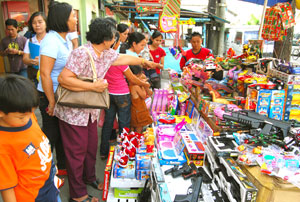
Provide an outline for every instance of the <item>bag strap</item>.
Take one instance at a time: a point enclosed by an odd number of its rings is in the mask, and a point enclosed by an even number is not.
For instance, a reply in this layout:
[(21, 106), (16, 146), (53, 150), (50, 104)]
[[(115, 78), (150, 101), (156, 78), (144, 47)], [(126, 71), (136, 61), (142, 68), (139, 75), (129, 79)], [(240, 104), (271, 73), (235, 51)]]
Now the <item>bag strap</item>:
[(89, 50), (84, 46), (79, 47), (82, 48), (86, 50), (89, 56), (90, 60), (91, 67), (93, 74), (93, 82), (97, 81), (97, 72), (95, 66), (94, 60)]

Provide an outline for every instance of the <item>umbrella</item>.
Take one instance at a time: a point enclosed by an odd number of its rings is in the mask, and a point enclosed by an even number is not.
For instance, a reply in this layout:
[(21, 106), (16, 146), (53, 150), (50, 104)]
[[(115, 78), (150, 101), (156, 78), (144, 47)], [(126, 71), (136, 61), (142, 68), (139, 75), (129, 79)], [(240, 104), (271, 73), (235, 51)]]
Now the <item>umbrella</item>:
[[(270, 7), (278, 3), (287, 2), (291, 2), (291, 0), (267, 0), (267, 6), (271, 6)], [(266, 0), (241, 0), (244, 1), (257, 4), (262, 5), (264, 5), (265, 1)]]

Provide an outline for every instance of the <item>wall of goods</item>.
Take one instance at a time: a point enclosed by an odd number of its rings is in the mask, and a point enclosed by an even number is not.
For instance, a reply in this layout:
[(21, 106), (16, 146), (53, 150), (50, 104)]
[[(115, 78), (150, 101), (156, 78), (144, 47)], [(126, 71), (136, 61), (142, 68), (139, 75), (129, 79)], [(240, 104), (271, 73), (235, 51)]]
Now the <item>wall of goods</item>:
[[(300, 119), (300, 67), (290, 63), (284, 63), (272, 58), (266, 58), (254, 60), (246, 56), (246, 60), (233, 55), (231, 49), (226, 58), (209, 58), (204, 61), (195, 59), (191, 59), (184, 68), (181, 76), (171, 70), (169, 71), (170, 85), (169, 89), (155, 89), (152, 101), (146, 102), (152, 114), (154, 123), (142, 134), (137, 133), (124, 129), (118, 146), (111, 148), (111, 153), (105, 172), (105, 187), (103, 193), (103, 200), (112, 201), (165, 201), (169, 202), (190, 201), (216, 201), (244, 202), (249, 201), (297, 201), (300, 196), (299, 141), (300, 128), (298, 128)], [(217, 71), (222, 71), (223, 78), (213, 79)]]

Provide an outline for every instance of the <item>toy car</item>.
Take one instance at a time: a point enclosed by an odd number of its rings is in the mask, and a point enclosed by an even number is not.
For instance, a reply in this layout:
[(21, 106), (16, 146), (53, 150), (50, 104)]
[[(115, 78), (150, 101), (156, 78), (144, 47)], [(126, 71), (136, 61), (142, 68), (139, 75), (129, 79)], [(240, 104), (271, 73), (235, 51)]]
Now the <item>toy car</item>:
[(265, 89), (274, 89), (278, 86), (277, 85), (271, 82), (267, 82), (269, 83), (254, 83), (247, 86), (250, 88), (255, 88), (256, 90)]
[(283, 89), (284, 87), (284, 82), (281, 80), (277, 78), (273, 77), (274, 78), (269, 78), (269, 81), (274, 82), (272, 83), (276, 84), (276, 88), (279, 90)]
[(298, 65), (290, 63), (281, 63), (283, 64), (279, 64), (277, 68), (279, 70), (288, 74), (300, 74), (300, 65)]

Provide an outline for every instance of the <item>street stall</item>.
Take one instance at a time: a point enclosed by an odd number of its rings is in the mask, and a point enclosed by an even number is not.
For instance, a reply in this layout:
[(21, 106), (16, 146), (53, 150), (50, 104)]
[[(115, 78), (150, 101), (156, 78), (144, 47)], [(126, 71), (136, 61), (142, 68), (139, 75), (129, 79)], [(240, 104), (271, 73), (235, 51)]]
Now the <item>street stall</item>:
[[(299, 165), (300, 116), (299, 107), (300, 77), (299, 66), (273, 58), (261, 58), (263, 40), (250, 40), (248, 44), (243, 45), (243, 54), (237, 56), (232, 48), (226, 51), (225, 57), (209, 57), (203, 60), (193, 58), (188, 61), (180, 74), (171, 68), (167, 70), (170, 83), (168, 89), (156, 89), (148, 106), (153, 119), (153, 124), (140, 134), (125, 128), (122, 132), (118, 145), (111, 148), (105, 171), (105, 183), (102, 199), (108, 201), (137, 201), (174, 202), (187, 201), (191, 202), (202, 201), (238, 202), (255, 201), (261, 202), (298, 201), (300, 194), (300, 169)], [(180, 41), (180, 23), (197, 23), (197, 18), (191, 18), (180, 20), (183, 16), (180, 7), (180, 1), (171, 1), (164, 2), (156, 1), (138, 1), (137, 6), (138, 12), (133, 19), (140, 20), (147, 28), (147, 21), (152, 18), (159, 19), (160, 30), (167, 33), (172, 32), (174, 36), (170, 52), (174, 58), (184, 53), (179, 51)], [(286, 11), (288, 20), (286, 30), (293, 26), (293, 15)], [(162, 12), (159, 16), (144, 16), (141, 11), (150, 13), (155, 12), (163, 7)], [(271, 37), (273, 32), (267, 28), (267, 23), (263, 29), (263, 37)], [(288, 3), (276, 5), (283, 11), (290, 9)], [(213, 74), (222, 73), (222, 78), (214, 79)], [(284, 31), (277, 34), (277, 40), (282, 39), (278, 34), (284, 35)], [(278, 25), (281, 30), (282, 20)], [(173, 8), (170, 14), (169, 6)], [(167, 61), (165, 67), (171, 64)]]

